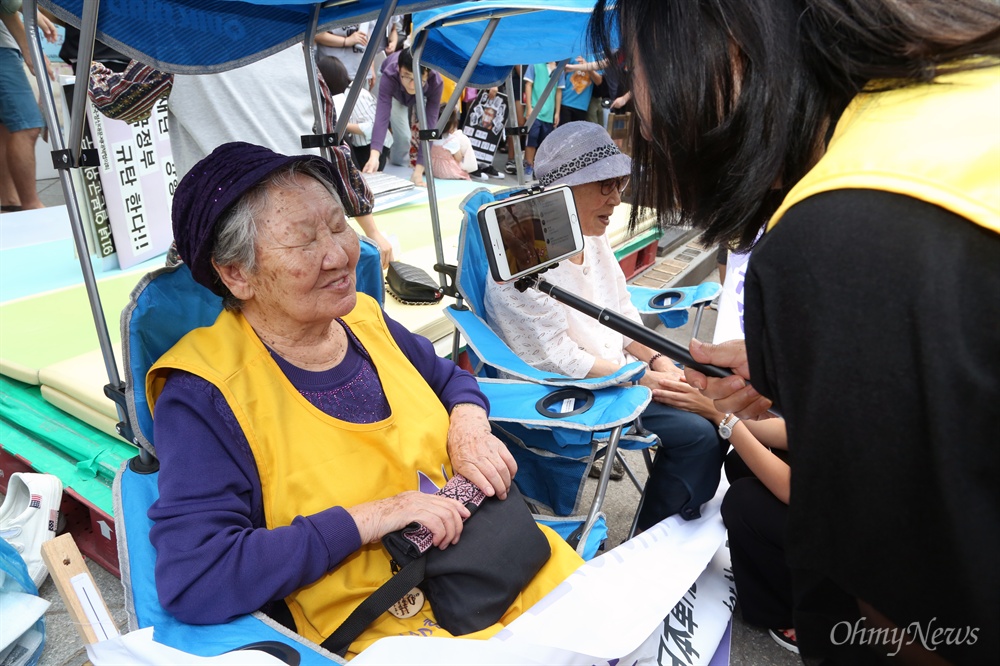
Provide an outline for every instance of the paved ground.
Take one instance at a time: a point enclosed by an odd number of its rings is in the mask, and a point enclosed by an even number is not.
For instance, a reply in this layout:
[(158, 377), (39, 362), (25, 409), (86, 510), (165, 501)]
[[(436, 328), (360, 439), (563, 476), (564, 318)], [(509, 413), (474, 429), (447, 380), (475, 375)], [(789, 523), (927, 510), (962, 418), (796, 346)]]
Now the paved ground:
[[(86, 654), (81, 640), (52, 582), (48, 580), (43, 585), (39, 593), (53, 603), (47, 614), (47, 644), (39, 666), (77, 666), (86, 663)], [(771, 640), (766, 631), (744, 624), (738, 608), (734, 619), (731, 663), (735, 666), (782, 666), (802, 663), (798, 657), (778, 646)], [(611, 483), (607, 495), (605, 507), (609, 525), (609, 548), (621, 542), (627, 533), (639, 496), (634, 487), (625, 480)], [(124, 628), (126, 621), (122, 588), (119, 579), (91, 562), (90, 569), (115, 621)], [(38, 183), (40, 197), (45, 205), (60, 205), (64, 203), (61, 187), (58, 180), (45, 180)], [(692, 253), (682, 247), (660, 259), (658, 263), (676, 262), (676, 253), (688, 253), (688, 262), (714, 261), (714, 252)], [(699, 334), (699, 339), (710, 340), (715, 324), (715, 311), (706, 309)], [(691, 338), (690, 322), (686, 327), (671, 330), (661, 329), (669, 338), (685, 343)], [(644, 469), (641, 454), (637, 452), (626, 452), (632, 468), (644, 477)], [(718, 281), (718, 271), (712, 271), (706, 279)], [(497, 168), (502, 171), (504, 159), (497, 159)], [(513, 185), (516, 180), (507, 176), (503, 182)], [(672, 266), (665, 266), (667, 272), (678, 273)], [(651, 572), (651, 575), (669, 575), (669, 572)]]

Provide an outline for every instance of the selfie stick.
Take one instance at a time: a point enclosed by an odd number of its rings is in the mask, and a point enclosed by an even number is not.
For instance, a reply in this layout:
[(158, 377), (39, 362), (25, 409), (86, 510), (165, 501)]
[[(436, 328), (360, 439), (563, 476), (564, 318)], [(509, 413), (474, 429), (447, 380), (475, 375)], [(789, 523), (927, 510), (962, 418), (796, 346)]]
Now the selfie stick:
[(616, 312), (603, 308), (564, 290), (543, 280), (537, 280), (533, 286), (554, 299), (595, 319), (603, 325), (629, 338), (635, 340), (685, 366), (690, 367), (710, 377), (723, 378), (733, 374), (731, 370), (713, 365), (699, 363), (693, 359), (686, 348), (627, 318)]

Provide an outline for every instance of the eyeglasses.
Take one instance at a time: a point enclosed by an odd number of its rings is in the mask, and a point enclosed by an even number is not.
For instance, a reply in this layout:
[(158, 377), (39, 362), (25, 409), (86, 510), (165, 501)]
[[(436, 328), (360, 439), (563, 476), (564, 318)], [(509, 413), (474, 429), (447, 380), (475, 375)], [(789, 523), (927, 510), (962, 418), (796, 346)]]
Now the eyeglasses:
[[(400, 72), (399, 77), (401, 82), (410, 83), (414, 83), (415, 79), (412, 73), (406, 74), (408, 73)], [(422, 81), (426, 83), (427, 77), (426, 70), (422, 75)]]
[(615, 178), (611, 178), (600, 181), (601, 192), (603, 196), (607, 196), (611, 195), (613, 191), (617, 191), (619, 194), (623, 194), (630, 182), (630, 176), (622, 176)]

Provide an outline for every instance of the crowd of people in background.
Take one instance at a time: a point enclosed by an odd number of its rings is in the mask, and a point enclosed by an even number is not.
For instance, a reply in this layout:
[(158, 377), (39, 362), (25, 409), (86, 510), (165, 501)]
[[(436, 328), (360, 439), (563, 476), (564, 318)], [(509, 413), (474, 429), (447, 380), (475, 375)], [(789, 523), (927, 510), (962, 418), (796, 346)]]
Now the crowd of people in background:
[[(363, 84), (352, 111), (344, 142), (356, 167), (367, 174), (383, 170), (387, 164), (411, 167), (413, 182), (422, 186), (425, 159), (416, 137), (415, 84), (419, 80), (424, 90), (427, 123), (433, 126), (456, 83), (425, 67), (418, 77), (412, 72), (412, 53), (405, 40), (412, 28), (410, 15), (392, 16), (383, 35), (374, 35), (375, 21), (339, 27), (317, 33), (313, 47), (325, 94), (333, 99), (326, 116), (331, 119), (342, 112), (348, 89), (356, 78), (363, 77)], [(0, 34), (0, 56), (12, 66), (3, 68), (0, 113), (0, 157), (6, 168), (0, 170), (0, 188), (5, 212), (42, 206), (35, 194), (34, 145), (46, 126), (21, 64), (34, 71), (19, 13), (4, 14)], [(554, 89), (541, 104), (525, 138), (505, 137), (507, 157), (505, 173), (516, 175), (514, 141), (520, 141), (525, 155), (523, 166), (526, 177), (532, 178), (533, 156), (544, 137), (562, 122), (585, 120), (606, 125), (607, 113), (628, 104), (625, 81), (617, 81), (612, 71), (605, 76), (603, 62), (588, 62), (580, 55), (570, 55)], [(512, 91), (505, 85), (490, 89), (490, 96), (503, 95), (520, 126), (530, 117), (557, 65), (553, 63), (516, 64), (512, 73)], [(97, 41), (93, 60), (103, 66), (95, 71), (98, 84), (134, 95), (134, 84), (142, 85), (141, 97), (150, 91), (161, 92), (159, 82), (174, 77), (143, 69), (146, 79), (123, 88), (119, 76), (128, 78), (129, 59)], [(194, 140), (200, 147), (192, 152), (183, 142), (175, 148), (181, 173), (225, 138), (235, 138), (236, 133)], [(481, 153), (474, 170), (468, 157), (462, 170), (447, 170), (450, 177), (497, 178), (503, 177)], [(67, 26), (60, 58), (75, 69), (79, 30)], [(454, 132), (461, 132), (477, 90), (469, 87), (460, 95)], [(56, 28), (45, 13), (39, 13), (38, 24), (47, 40), (56, 42)], [(368, 47), (377, 49), (366, 72), (357, 72)], [(290, 71), (300, 68), (290, 50), (282, 64)], [(297, 85), (281, 96), (286, 103), (306, 89)], [(132, 113), (109, 112), (106, 101), (101, 110), (111, 116), (126, 119), (137, 117)], [(308, 95), (292, 106), (308, 115)], [(140, 114), (146, 112), (153, 97), (133, 106)], [(298, 122), (289, 125), (293, 132), (309, 133), (307, 127)], [(373, 229), (371, 235), (386, 252), (389, 248)], [(280, 143), (274, 147), (293, 151), (297, 145)], [(52, 69), (46, 58), (45, 66), (52, 77)], [(216, 110), (230, 106), (217, 102)], [(373, 228), (370, 221), (365, 225), (366, 233)], [(226, 133), (216, 122), (216, 132)], [(209, 115), (220, 119), (218, 110)]]

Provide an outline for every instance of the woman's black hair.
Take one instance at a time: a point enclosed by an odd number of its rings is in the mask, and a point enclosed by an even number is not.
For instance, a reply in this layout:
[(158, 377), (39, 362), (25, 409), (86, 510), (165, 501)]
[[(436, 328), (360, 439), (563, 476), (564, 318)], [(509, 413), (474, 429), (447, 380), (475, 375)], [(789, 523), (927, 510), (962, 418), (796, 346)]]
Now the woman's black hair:
[(398, 60), (398, 67), (413, 72), (413, 60), (412, 47), (405, 47), (400, 53)]
[(329, 88), (332, 95), (336, 95), (344, 92), (348, 87), (350, 83), (350, 79), (346, 67), (339, 58), (329, 55), (321, 55), (317, 61), (317, 67), (321, 75)]
[(644, 69), (651, 116), (644, 119), (653, 140), (643, 140), (636, 121), (633, 139), (633, 191), (638, 194), (631, 221), (634, 226), (644, 208), (654, 209), (661, 223), (690, 223), (703, 232), (702, 241), (709, 245), (724, 243), (735, 249), (747, 249), (794, 184), (804, 176), (821, 154), (826, 137), (849, 102), (862, 90), (886, 90), (929, 81), (941, 74), (994, 65), (1000, 54), (1000, 7), (993, 0), (598, 0), (589, 26), (593, 50), (606, 53), (614, 67), (615, 38), (619, 38), (625, 67), (633, 71), (638, 64)]

